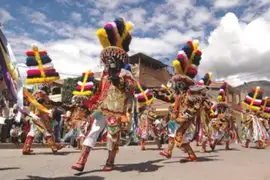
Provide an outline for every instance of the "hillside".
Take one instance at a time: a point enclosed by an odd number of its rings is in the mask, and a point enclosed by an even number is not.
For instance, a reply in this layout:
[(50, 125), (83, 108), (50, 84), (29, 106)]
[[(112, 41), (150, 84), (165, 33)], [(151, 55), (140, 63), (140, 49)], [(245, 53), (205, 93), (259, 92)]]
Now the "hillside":
[(270, 98), (270, 81), (251, 81), (253, 82), (248, 82), (248, 83), (235, 87), (240, 90), (242, 91), (240, 92), (245, 92), (251, 89), (252, 88), (257, 87), (255, 86), (260, 86), (264, 91), (264, 96), (269, 96)]

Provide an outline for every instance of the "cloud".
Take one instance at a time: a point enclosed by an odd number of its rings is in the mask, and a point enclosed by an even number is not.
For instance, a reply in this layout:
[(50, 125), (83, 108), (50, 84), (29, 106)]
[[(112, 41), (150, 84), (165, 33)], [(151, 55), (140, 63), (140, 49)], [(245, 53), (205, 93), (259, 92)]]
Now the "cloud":
[(214, 8), (222, 9), (229, 8), (230, 8), (243, 5), (244, 2), (247, 2), (243, 0), (214, 0), (212, 1)]
[(15, 19), (9, 12), (2, 8), (0, 8), (0, 22), (4, 24), (5, 23), (11, 20), (14, 20)]
[(82, 19), (82, 17), (80, 13), (72, 12), (71, 15), (71, 20), (75, 21), (76, 22), (80, 22)]
[(18, 63), (25, 63), (25, 52), (31, 49), (31, 44), (37, 44), (40, 50), (47, 50), (48, 54), (52, 59), (56, 69), (62, 74), (66, 76), (68, 75), (72, 76), (77, 75), (79, 76), (82, 72), (88, 69), (95, 71), (99, 71), (99, 61), (99, 55), (101, 51), (101, 45), (96, 43), (96, 42), (81, 38), (68, 39), (62, 40), (51, 41), (43, 43), (30, 38), (25, 36), (18, 36), (14, 35), (8, 37), (17, 59)]
[[(270, 56), (270, 48), (269, 44), (270, 40), (270, 22), (262, 18), (258, 18), (248, 24), (240, 22), (236, 15), (232, 13), (227, 13), (221, 20), (219, 25), (211, 34), (208, 40), (208, 46), (203, 49), (203, 57), (201, 67), (200, 67), (203, 72), (210, 71), (214, 73), (217, 78), (221, 78), (236, 77), (241, 78), (241, 81), (249, 81), (251, 77), (255, 78), (259, 78), (265, 76), (270, 79), (270, 73), (269, 69), (270, 65), (270, 61), (268, 60)], [(246, 76), (240, 76), (240, 74), (244, 74)], [(227, 79), (230, 83), (231, 79)]]

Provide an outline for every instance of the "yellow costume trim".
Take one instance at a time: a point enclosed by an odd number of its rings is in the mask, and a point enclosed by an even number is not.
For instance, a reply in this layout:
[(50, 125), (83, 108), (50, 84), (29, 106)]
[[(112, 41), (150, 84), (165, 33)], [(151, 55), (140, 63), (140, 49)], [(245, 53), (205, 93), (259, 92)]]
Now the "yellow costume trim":
[(89, 75), (90, 71), (87, 71), (84, 77), (83, 82), (81, 88), (81, 93), (84, 91), (85, 85)]
[(90, 91), (79, 92), (77, 91), (73, 91), (73, 95), (80, 95), (91, 96), (92, 94), (92, 92)]
[(142, 93), (146, 100), (146, 102), (139, 102), (140, 105), (143, 104), (149, 105), (150, 104), (153, 102), (154, 98), (148, 99), (147, 95), (145, 94), (143, 89), (142, 88), (140, 83), (138, 82), (137, 81), (137, 85), (141, 93)]
[(27, 98), (27, 102), (28, 100), (31, 104), (33, 106), (41, 111), (46, 112), (44, 113), (49, 113), (49, 110), (45, 107), (39, 103), (38, 102), (29, 91), (25, 88), (23, 88), (23, 93), (25, 98)]
[(26, 83), (29, 84), (35, 84), (39, 83), (40, 84), (46, 82), (52, 82), (60, 79), (59, 75), (58, 77), (53, 76), (55, 77), (42, 77), (36, 78), (26, 79)]
[(256, 87), (255, 93), (250, 104), (250, 106), (253, 106), (253, 104), (255, 100), (255, 99), (257, 96), (260, 89), (260, 87)]
[(39, 69), (41, 73), (41, 77), (45, 77), (45, 72), (44, 71), (42, 62), (40, 56), (38, 49), (38, 48), (34, 46), (33, 49), (32, 49), (35, 55), (35, 59), (38, 64)]

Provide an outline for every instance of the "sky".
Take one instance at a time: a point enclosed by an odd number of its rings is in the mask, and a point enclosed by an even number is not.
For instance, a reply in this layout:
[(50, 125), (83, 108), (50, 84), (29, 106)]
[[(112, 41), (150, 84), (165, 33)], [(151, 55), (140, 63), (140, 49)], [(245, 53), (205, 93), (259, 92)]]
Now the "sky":
[(201, 77), (207, 72), (212, 72), (214, 79), (228, 81), (231, 85), (235, 86), (245, 82), (257, 80), (270, 80), (270, 0), (152, 0), (38, 0), (0, 0), (0, 21), (3, 25), (5, 33), (19, 62), (25, 62), (25, 52), (30, 49), (32, 44), (37, 44), (43, 50), (47, 50), (56, 68), (64, 77), (71, 76), (78, 76), (85, 70), (100, 71), (99, 55), (102, 49), (95, 34), (96, 30), (117, 17), (123, 17), (135, 25), (132, 34), (133, 38), (130, 47), (129, 55), (141, 52), (158, 59), (165, 63), (170, 64), (186, 41), (194, 39), (199, 40), (201, 49), (203, 53), (199, 73)]

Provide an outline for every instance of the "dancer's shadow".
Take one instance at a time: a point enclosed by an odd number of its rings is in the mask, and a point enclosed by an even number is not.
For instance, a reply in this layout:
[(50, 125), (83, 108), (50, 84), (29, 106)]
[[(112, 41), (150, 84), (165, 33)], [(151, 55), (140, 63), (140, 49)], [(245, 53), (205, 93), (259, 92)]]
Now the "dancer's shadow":
[(62, 177), (49, 178), (45, 177), (35, 176), (28, 176), (28, 178), (24, 179), (16, 179), (19, 180), (103, 180), (106, 178), (99, 176), (94, 176), (78, 177), (74, 176)]
[(158, 163), (164, 160), (162, 159), (157, 159), (159, 160), (148, 161), (139, 163), (129, 164), (120, 164), (116, 165), (115, 170), (117, 171), (124, 172), (133, 171), (137, 171), (142, 173), (143, 172), (152, 172), (156, 171), (160, 168), (164, 166), (162, 165), (157, 165), (154, 163)]
[(218, 149), (211, 152), (225, 151), (242, 151), (240, 149), (236, 148), (229, 148), (231, 149), (226, 150), (228, 149)]
[[(187, 157), (178, 157), (178, 158), (177, 160), (165, 162), (163, 163), (166, 164), (179, 163), (180, 161), (180, 163), (195, 162), (207, 162), (221, 160), (221, 159), (214, 158), (218, 156), (216, 155), (211, 155), (213, 156), (208, 156), (198, 157), (196, 161), (189, 161), (186, 159), (185, 158)], [(182, 159), (179, 160), (179, 158), (180, 158)]]
[(0, 168), (0, 171), (12, 170), (17, 169), (21, 169), (18, 167), (6, 167), (4, 168)]
[[(158, 163), (164, 160), (162, 159), (158, 159), (160, 160), (156, 160), (143, 162), (131, 164), (119, 164), (115, 165), (115, 167), (113, 171), (127, 172), (131, 171), (144, 172), (152, 172), (156, 171), (160, 168), (164, 166), (162, 165), (157, 165), (153, 163)], [(83, 172), (77, 173), (74, 175), (79, 176), (86, 174), (97, 172), (102, 172), (102, 170), (100, 168), (99, 170), (95, 170)]]
[(70, 151), (60, 152), (62, 151), (54, 153), (52, 152), (34, 152), (33, 155), (53, 155), (60, 156), (64, 156), (75, 153), (80, 153), (79, 149), (78, 151)]

